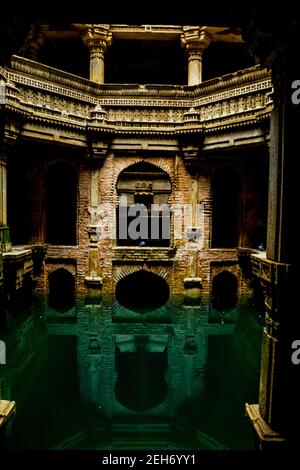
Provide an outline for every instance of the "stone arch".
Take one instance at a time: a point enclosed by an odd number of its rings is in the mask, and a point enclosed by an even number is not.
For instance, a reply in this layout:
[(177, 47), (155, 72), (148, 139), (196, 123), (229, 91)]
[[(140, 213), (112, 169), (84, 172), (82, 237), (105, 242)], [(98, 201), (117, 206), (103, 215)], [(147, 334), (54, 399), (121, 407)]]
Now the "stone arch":
[(117, 215), (117, 244), (121, 246), (169, 246), (171, 235), (171, 223), (170, 200), (172, 192), (172, 184), (169, 174), (158, 166), (148, 161), (143, 160), (125, 167), (119, 174), (116, 184), (116, 189), (118, 196), (118, 201), (116, 209)]
[(162, 159), (152, 158), (144, 158), (138, 157), (132, 161), (131, 162), (131, 163), (126, 162), (126, 160), (122, 162), (118, 168), (118, 171), (116, 175), (115, 185), (116, 185), (119, 179), (120, 174), (126, 169), (128, 169), (132, 166), (137, 164), (138, 163), (147, 163), (156, 167), (160, 169), (166, 173), (170, 179), (172, 187), (173, 187), (174, 183), (174, 170), (171, 162), (167, 162)]
[[(76, 267), (75, 265), (70, 263), (70, 264), (57, 263), (51, 264), (46, 262), (46, 270), (48, 277), (49, 275), (49, 274), (60, 269), (63, 269), (67, 271), (75, 277), (76, 277)], [(73, 262), (75, 263), (75, 259)]]
[(123, 278), (131, 274), (142, 270), (151, 272), (161, 277), (166, 280), (168, 279), (169, 275), (168, 271), (164, 268), (157, 266), (149, 267), (145, 265), (141, 266), (128, 266), (119, 268), (116, 272), (115, 277), (116, 282), (118, 282)]
[(150, 271), (150, 270), (141, 269), (130, 273), (123, 277), (117, 282), (115, 294), (117, 303), (128, 310), (142, 314), (163, 308), (168, 301), (170, 293), (169, 285), (164, 278)]
[(115, 359), (117, 378), (115, 388), (115, 394), (116, 398), (121, 405), (130, 410), (137, 412), (142, 412), (150, 410), (161, 404), (166, 400), (168, 392), (168, 386), (165, 376), (168, 366), (167, 348), (162, 352), (149, 352), (140, 337), (137, 340), (136, 351), (132, 352), (122, 352), (116, 347)]
[(75, 278), (73, 274), (67, 269), (60, 267), (60, 268), (53, 270), (48, 273), (48, 293), (49, 291), (48, 300), (48, 306), (54, 310), (60, 313), (64, 313), (72, 309), (75, 305)]

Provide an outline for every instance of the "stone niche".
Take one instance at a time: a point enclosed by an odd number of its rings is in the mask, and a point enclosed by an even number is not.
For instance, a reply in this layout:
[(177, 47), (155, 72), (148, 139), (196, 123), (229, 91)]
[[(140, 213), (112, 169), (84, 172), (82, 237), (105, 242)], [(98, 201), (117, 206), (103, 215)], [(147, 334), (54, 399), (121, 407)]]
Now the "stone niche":
[(148, 209), (153, 204), (167, 204), (171, 190), (171, 184), (170, 179), (167, 173), (154, 165), (146, 162), (139, 162), (122, 171), (117, 182), (117, 189), (119, 196), (119, 200), (120, 204), (130, 205), (131, 204), (144, 204)]

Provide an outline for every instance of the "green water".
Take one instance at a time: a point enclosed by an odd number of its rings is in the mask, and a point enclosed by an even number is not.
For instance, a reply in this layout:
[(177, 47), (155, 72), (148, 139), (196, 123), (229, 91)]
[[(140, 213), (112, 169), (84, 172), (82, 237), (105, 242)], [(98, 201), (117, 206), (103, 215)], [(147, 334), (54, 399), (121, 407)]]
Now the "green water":
[[(15, 449), (254, 449), (253, 435), (244, 413), (245, 403), (258, 403), (258, 389), (260, 348), (262, 326), (258, 315), (249, 307), (240, 308), (235, 323), (230, 325), (214, 324), (198, 319), (199, 312), (192, 310), (177, 313), (181, 320), (176, 323), (147, 325), (117, 324), (106, 320), (102, 310), (95, 308), (89, 314), (82, 311), (74, 317), (57, 316), (53, 318), (45, 312), (33, 311), (15, 319), (10, 329), (1, 335), (7, 344), (7, 364), (1, 367), (2, 398), (16, 401), (17, 411), (7, 430), (7, 448)], [(190, 322), (184, 323), (184, 315), (191, 315), (190, 311), (198, 318), (191, 330)]]

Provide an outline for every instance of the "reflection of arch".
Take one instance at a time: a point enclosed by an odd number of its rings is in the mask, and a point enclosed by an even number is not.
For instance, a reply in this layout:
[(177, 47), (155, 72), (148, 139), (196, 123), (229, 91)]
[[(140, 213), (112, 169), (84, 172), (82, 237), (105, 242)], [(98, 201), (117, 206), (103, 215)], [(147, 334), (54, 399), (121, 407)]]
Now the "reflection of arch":
[(146, 345), (141, 338), (136, 346), (136, 352), (121, 353), (118, 347), (116, 350), (116, 369), (118, 376), (115, 388), (116, 397), (119, 402), (127, 408), (138, 412), (142, 412), (150, 409), (158, 405), (164, 401), (167, 395), (168, 387), (165, 378), (165, 373), (167, 369), (167, 351), (151, 353), (147, 352)]
[(48, 303), (49, 307), (57, 311), (62, 313), (66, 312), (72, 308), (75, 304), (75, 281), (74, 277), (67, 269), (59, 268), (49, 274), (48, 280), (49, 286), (49, 298)]
[(212, 307), (216, 310), (223, 312), (231, 311), (236, 305), (237, 301), (238, 281), (235, 275), (228, 271), (224, 270), (218, 274), (213, 278), (212, 289)]
[(77, 205), (77, 174), (76, 167), (64, 161), (58, 161), (48, 166), (45, 177), (46, 185), (46, 242), (51, 244), (60, 245), (76, 245), (76, 227)]
[(119, 304), (126, 308), (135, 312), (142, 313), (150, 312), (164, 306), (168, 300), (169, 296), (169, 287), (166, 281), (161, 277), (151, 272), (143, 270), (140, 270), (122, 278), (117, 284), (116, 289), (116, 298)]
[(229, 166), (224, 166), (216, 170), (212, 177), (212, 248), (232, 248), (238, 246), (239, 240), (239, 197), (241, 186), (240, 176), (234, 168)]

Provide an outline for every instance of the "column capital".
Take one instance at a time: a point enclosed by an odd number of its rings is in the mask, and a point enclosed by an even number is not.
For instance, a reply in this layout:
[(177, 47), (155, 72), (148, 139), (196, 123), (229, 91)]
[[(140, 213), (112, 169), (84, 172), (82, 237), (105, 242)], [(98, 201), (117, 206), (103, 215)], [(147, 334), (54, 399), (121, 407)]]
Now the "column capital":
[(95, 49), (100, 51), (98, 52), (104, 52), (108, 46), (112, 45), (112, 34), (110, 31), (110, 25), (101, 24), (97, 25), (90, 24), (85, 26), (88, 26), (83, 30), (82, 38), (85, 44), (89, 47), (92, 52)]
[(212, 40), (212, 36), (207, 30), (207, 26), (183, 26), (183, 32), (181, 35), (181, 43), (182, 47), (185, 47), (188, 52), (202, 54), (204, 50), (208, 47)]

